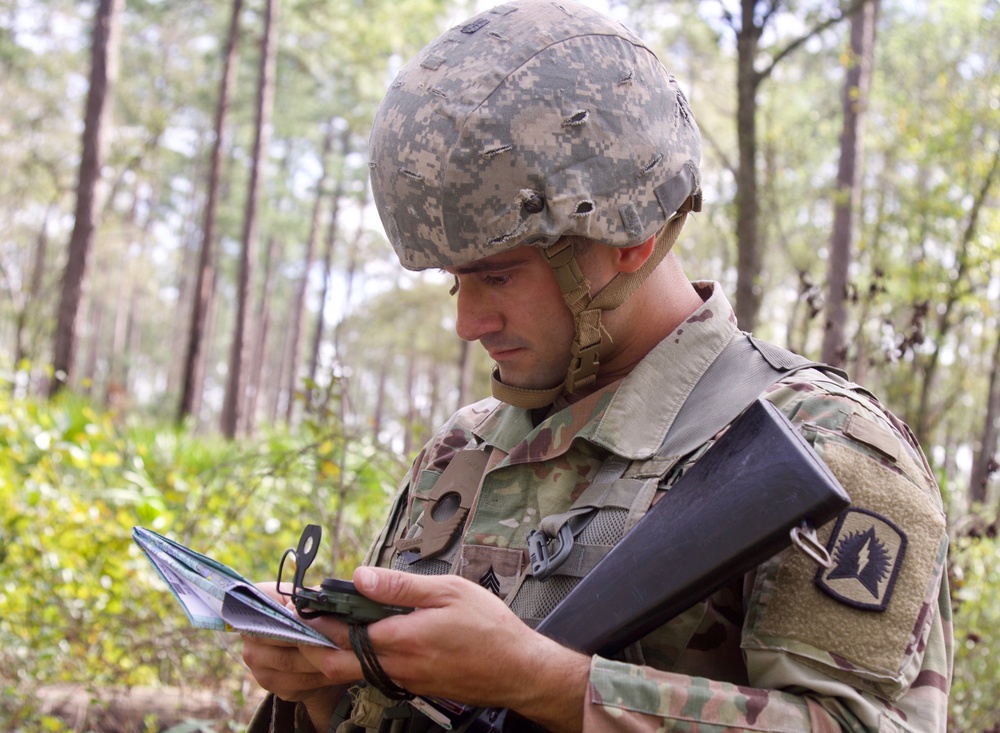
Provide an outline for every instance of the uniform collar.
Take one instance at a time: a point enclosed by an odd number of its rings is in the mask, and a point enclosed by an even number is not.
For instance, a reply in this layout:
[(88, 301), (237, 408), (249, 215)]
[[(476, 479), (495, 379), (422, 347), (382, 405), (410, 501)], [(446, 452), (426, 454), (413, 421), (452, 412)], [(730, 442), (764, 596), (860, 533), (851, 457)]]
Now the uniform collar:
[(717, 282), (702, 281), (693, 283), (704, 302), (691, 316), (662, 341), (622, 380), (555, 412), (536, 427), (532, 423), (530, 411), (501, 403), (474, 427), (474, 432), (481, 440), (510, 454), (513, 462), (545, 459), (564, 452), (575, 438), (585, 439), (614, 453), (633, 460), (648, 459), (659, 448), (685, 400), (701, 377), (737, 331), (735, 312)]

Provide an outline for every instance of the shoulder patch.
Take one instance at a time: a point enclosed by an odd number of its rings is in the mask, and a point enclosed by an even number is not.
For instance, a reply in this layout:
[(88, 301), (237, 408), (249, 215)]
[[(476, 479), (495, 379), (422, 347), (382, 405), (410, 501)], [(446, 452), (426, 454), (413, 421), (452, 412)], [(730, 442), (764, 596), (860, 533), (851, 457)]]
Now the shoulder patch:
[(862, 610), (881, 612), (887, 609), (904, 558), (907, 542), (907, 536), (895, 523), (875, 512), (852, 507), (841, 515), (832, 532), (828, 547), (833, 563), (830, 568), (819, 568), (814, 581), (819, 588), (836, 600)]
[(817, 577), (817, 564), (803, 553), (787, 550), (758, 569), (743, 634), (743, 648), (781, 651), (832, 676), (887, 699), (895, 699), (906, 690), (924, 652), (920, 643), (934, 614), (927, 612), (937, 600), (948, 542), (945, 518), (931, 487), (921, 483), (924, 474), (904, 451), (896, 462), (854, 440), (820, 430), (815, 439), (815, 449), (844, 486), (853, 501), (846, 514), (816, 530), (818, 538), (830, 551), (835, 564)]

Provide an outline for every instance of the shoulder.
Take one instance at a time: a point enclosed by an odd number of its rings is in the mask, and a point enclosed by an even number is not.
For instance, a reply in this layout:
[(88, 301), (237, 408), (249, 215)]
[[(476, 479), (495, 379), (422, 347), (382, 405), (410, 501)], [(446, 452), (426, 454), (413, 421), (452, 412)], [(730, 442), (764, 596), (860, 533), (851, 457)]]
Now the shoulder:
[(907, 428), (863, 388), (814, 370), (805, 370), (773, 386), (765, 395), (800, 429), (852, 498), (850, 507), (816, 533), (831, 555), (832, 566), (824, 569), (794, 550), (786, 551), (762, 567), (755, 580), (754, 607), (743, 639), (747, 648), (781, 650), (835, 678), (891, 700), (905, 692), (922, 666), (922, 655), (941, 587), (947, 548), (946, 524), (940, 493), (920, 450)]
[(872, 460), (905, 474), (931, 497), (940, 499), (936, 481), (921, 448), (909, 427), (880, 402), (874, 394), (862, 386), (816, 369), (805, 369), (781, 380), (768, 389), (764, 397), (780, 409), (791, 422), (797, 425), (819, 452), (830, 442), (850, 447), (858, 453), (858, 460)]

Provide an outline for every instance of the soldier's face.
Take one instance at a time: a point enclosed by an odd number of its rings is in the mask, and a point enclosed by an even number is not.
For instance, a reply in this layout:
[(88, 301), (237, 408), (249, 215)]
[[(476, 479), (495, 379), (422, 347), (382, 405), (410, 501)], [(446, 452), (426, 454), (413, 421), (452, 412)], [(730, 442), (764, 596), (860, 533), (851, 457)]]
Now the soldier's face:
[(457, 277), (459, 283), (456, 330), (459, 337), (467, 341), (479, 341), (499, 367), (501, 381), (509, 386), (537, 389), (555, 386), (564, 380), (569, 363), (574, 331), (573, 318), (565, 303), (552, 271), (537, 248), (520, 247), (508, 252), (479, 260), (469, 265), (445, 270)]

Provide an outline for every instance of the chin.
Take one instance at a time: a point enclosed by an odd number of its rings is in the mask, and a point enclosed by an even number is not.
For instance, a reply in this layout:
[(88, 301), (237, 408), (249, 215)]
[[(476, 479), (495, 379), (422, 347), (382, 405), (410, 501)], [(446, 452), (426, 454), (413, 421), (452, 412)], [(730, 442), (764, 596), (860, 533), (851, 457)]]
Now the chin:
[(509, 370), (500, 369), (500, 378), (503, 384), (512, 387), (522, 389), (530, 389), (535, 390), (552, 388), (563, 381), (558, 378), (542, 378), (536, 374), (528, 374), (513, 372)]

